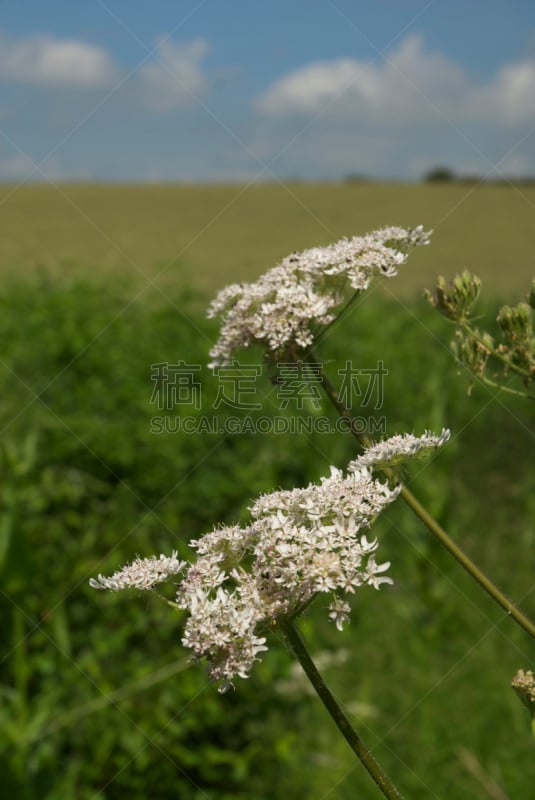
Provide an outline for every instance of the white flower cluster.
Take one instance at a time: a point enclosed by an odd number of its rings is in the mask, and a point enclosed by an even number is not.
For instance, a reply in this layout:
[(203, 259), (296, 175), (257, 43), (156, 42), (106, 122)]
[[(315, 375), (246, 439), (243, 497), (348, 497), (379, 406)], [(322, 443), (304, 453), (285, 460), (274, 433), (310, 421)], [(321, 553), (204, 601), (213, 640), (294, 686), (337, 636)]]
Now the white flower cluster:
[(208, 317), (222, 316), (222, 322), (219, 340), (210, 352), (212, 359), (211, 367), (230, 363), (237, 350), (256, 344), (262, 344), (277, 358), (287, 353), (291, 347), (305, 348), (313, 343), (315, 331), (321, 326), (327, 325), (335, 319), (334, 309), (342, 303), (348, 286), (358, 293), (367, 289), (374, 275), (396, 276), (398, 267), (406, 261), (409, 250), (415, 246), (429, 244), (429, 235), (419, 226), (414, 229), (386, 227), (361, 237), (345, 238), (329, 246), (313, 248), (291, 254), (253, 283), (233, 284), (220, 291), (208, 310)]
[(390, 464), (394, 465), (419, 455), (424, 455), (430, 450), (441, 446), (449, 440), (451, 435), (449, 429), (443, 429), (439, 437), (427, 431), (420, 437), (408, 434), (395, 435), (387, 440), (367, 448), (365, 452), (351, 463), (356, 467), (366, 467)]
[(280, 618), (298, 613), (320, 592), (331, 593), (330, 617), (340, 630), (351, 608), (336, 595), (337, 590), (352, 594), (357, 587), (367, 584), (376, 588), (393, 581), (382, 574), (390, 563), (376, 564), (377, 540), (369, 541), (363, 532), (382, 508), (397, 497), (399, 489), (390, 489), (373, 478), (367, 469), (352, 470), (345, 478), (340, 470), (332, 468), (331, 476), (304, 489), (276, 492), (259, 498), (251, 509), (253, 523), (244, 529), (236, 526), (218, 529), (189, 544), (197, 550), (198, 557), (185, 576), (178, 590), (177, 604), (190, 612), (185, 628), (183, 644), (193, 649), (196, 656), (208, 658), (211, 677), (228, 685), (235, 676), (246, 678), (259, 652), (266, 650), (264, 633)]
[(398, 454), (413, 455), (428, 447), (443, 444), (449, 437), (449, 431), (444, 431), (438, 438), (426, 432), (421, 438), (398, 436), (384, 442), (349, 464), (346, 475), (332, 466), (330, 476), (304, 488), (277, 491), (259, 497), (250, 508), (252, 520), (248, 527), (230, 526), (217, 529), (190, 543), (198, 557), (191, 563), (179, 561), (174, 551), (171, 557), (138, 559), (109, 578), (90, 579), (91, 586), (115, 591), (129, 587), (148, 589), (174, 575), (184, 573), (176, 595), (176, 605), (189, 612), (182, 643), (192, 649), (196, 658), (207, 658), (210, 676), (227, 688), (235, 677), (247, 678), (257, 655), (267, 649), (265, 634), (280, 620), (298, 615), (319, 592), (330, 594), (329, 618), (340, 630), (349, 619), (350, 607), (344, 598), (361, 586), (368, 585), (377, 589), (393, 580), (383, 574), (391, 564), (376, 562), (377, 539), (369, 540), (366, 534), (378, 513), (398, 496), (401, 486), (391, 488), (374, 477), (367, 463), (395, 459)]
[(118, 591), (125, 588), (134, 588), (144, 590), (152, 589), (155, 585), (166, 581), (171, 576), (182, 572), (188, 562), (178, 560), (176, 551), (172, 551), (171, 558), (163, 555), (142, 559), (138, 558), (132, 563), (128, 564), (108, 578), (100, 574), (97, 579), (90, 578), (90, 587), (98, 589), (106, 589), (112, 591)]

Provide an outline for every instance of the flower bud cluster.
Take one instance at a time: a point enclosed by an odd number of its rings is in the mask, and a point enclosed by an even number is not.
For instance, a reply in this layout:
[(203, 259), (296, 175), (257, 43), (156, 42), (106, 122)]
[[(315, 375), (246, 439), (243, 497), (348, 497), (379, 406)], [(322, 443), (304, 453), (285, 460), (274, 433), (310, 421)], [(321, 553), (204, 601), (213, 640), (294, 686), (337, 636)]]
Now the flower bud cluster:
[(208, 317), (221, 316), (222, 322), (219, 339), (210, 352), (213, 366), (229, 364), (238, 350), (259, 344), (265, 347), (269, 356), (275, 361), (312, 344), (318, 327), (328, 325), (335, 317), (334, 310), (343, 303), (348, 287), (359, 293), (366, 290), (374, 276), (392, 277), (397, 274), (398, 267), (406, 261), (409, 249), (429, 243), (429, 235), (419, 226), (414, 229), (387, 227), (361, 237), (345, 238), (326, 247), (317, 247), (293, 253), (253, 283), (235, 284), (221, 290), (208, 310)]
[(461, 321), (469, 318), (474, 307), (479, 297), (481, 288), (481, 280), (466, 270), (464, 272), (455, 276), (448, 284), (443, 276), (437, 276), (437, 286), (433, 295), (426, 290), (426, 297), (438, 311), (450, 320)]
[[(479, 296), (481, 284), (480, 279), (466, 271), (447, 284), (442, 275), (437, 278), (437, 287), (434, 294), (426, 293), (428, 299), (444, 316), (455, 323), (456, 329), (452, 347), (455, 357), (473, 376), (481, 378), (492, 385), (507, 384), (510, 373), (515, 373), (523, 379), (523, 383), (526, 388), (535, 380), (535, 336), (533, 328), (533, 311), (535, 307), (535, 281), (532, 285), (527, 302), (521, 302), (514, 306), (503, 306), (498, 314), (497, 321), (504, 339), (499, 343), (486, 331), (482, 331), (472, 325), (471, 318), (474, 306)], [(500, 366), (503, 375), (494, 374), (490, 380), (485, 376), (490, 364)]]
[(513, 688), (522, 702), (529, 710), (531, 717), (535, 719), (535, 678), (534, 673), (530, 670), (525, 671), (520, 668), (511, 683)]
[(499, 345), (498, 352), (505, 355), (513, 369), (521, 371), (526, 377), (526, 385), (535, 379), (535, 336), (533, 328), (533, 311), (528, 303), (522, 302), (513, 307), (505, 306), (500, 309), (497, 321), (504, 335), (504, 342)]

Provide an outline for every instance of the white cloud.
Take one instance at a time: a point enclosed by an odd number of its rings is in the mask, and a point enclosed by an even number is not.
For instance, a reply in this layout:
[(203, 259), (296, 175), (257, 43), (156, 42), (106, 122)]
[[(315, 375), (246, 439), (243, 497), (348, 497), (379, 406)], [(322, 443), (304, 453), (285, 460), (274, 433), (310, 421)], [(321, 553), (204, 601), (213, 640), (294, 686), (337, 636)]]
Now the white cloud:
[(256, 101), (256, 110), (267, 116), (278, 117), (316, 114), (356, 120), (364, 127), (387, 121), (394, 126), (400, 123), (414, 124), (424, 120), (457, 123), (489, 120), (499, 125), (535, 120), (535, 59), (506, 65), (487, 83), (475, 82), (468, 73), (442, 55), (426, 51), (421, 35), (411, 35), (382, 62), (361, 61), (348, 58), (308, 64), (278, 79)]
[(105, 86), (113, 80), (116, 74), (116, 68), (113, 61), (104, 49), (85, 42), (73, 39), (62, 40), (43, 34), (28, 37), (15, 41), (2, 34), (0, 38), (0, 79), (48, 88), (65, 88), (90, 89)]
[(522, 122), (535, 120), (535, 60), (525, 60), (517, 63), (506, 65), (500, 69), (493, 81), (486, 86), (478, 87), (470, 98), (473, 113), (489, 119), (514, 125)]
[[(208, 82), (203, 70), (202, 62), (209, 48), (207, 42), (202, 39), (179, 43), (162, 36), (156, 41), (153, 56), (128, 76), (125, 68), (118, 64), (105, 49), (80, 40), (55, 38), (44, 33), (15, 40), (0, 32), (0, 80), (32, 86), (42, 91), (103, 88), (117, 86), (117, 98), (122, 97), (129, 106), (139, 106), (157, 112), (161, 112), (192, 105), (207, 90)], [(122, 87), (119, 81), (128, 77)]]
[(438, 102), (443, 113), (449, 111), (453, 100), (465, 89), (467, 79), (460, 68), (439, 55), (426, 53), (421, 36), (415, 35), (406, 39), (396, 51), (391, 52), (384, 62), (376, 63), (347, 58), (306, 65), (279, 79), (255, 101), (257, 110), (267, 115), (275, 116), (322, 112), (345, 117), (389, 118), (395, 121), (414, 119), (414, 115), (435, 115)]
[(300, 68), (275, 82), (268, 90), (257, 99), (256, 106), (258, 110), (266, 114), (279, 115), (297, 113), (315, 113), (326, 102), (332, 102), (342, 99), (351, 88), (353, 95), (366, 95), (374, 82), (372, 69), (366, 65), (349, 59), (340, 59), (330, 62), (315, 62)]
[(207, 88), (207, 80), (202, 68), (202, 61), (209, 49), (207, 41), (201, 39), (179, 44), (161, 37), (156, 44), (156, 56), (155, 60), (143, 66), (140, 71), (139, 78), (144, 102), (151, 108), (157, 111), (166, 111), (193, 104), (203, 95)]

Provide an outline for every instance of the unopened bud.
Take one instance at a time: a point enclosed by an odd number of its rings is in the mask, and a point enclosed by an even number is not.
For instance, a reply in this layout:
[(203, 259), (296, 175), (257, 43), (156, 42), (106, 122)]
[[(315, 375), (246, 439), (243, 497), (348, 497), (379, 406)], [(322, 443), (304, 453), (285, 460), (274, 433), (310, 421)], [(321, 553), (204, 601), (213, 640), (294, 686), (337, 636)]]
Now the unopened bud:
[(461, 274), (456, 275), (448, 285), (442, 275), (437, 278), (437, 287), (434, 294), (426, 292), (427, 299), (446, 317), (453, 320), (462, 320), (468, 317), (479, 296), (481, 285), (480, 279), (469, 272), (465, 271)]
[(497, 320), (505, 336), (510, 342), (521, 343), (530, 343), (533, 338), (532, 313), (530, 306), (526, 303), (519, 303), (516, 307), (504, 306), (499, 312)]

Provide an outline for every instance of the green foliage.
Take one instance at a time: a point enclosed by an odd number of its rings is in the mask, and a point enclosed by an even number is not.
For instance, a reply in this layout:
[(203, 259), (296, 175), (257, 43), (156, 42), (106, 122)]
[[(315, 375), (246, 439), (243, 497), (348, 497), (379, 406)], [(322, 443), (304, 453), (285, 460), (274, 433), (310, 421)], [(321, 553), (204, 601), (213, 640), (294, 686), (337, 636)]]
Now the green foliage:
[[(11, 283), (0, 296), (3, 389), (1, 401), (0, 504), (1, 633), (5, 652), (0, 675), (0, 774), (7, 795), (22, 800), (156, 798), (322, 798), (375, 798), (379, 796), (316, 701), (299, 682), (289, 691), (290, 660), (282, 647), (274, 647), (237, 690), (220, 697), (180, 645), (180, 617), (154, 598), (94, 593), (88, 586), (89, 576), (110, 571), (136, 556), (187, 548), (187, 541), (221, 522), (237, 520), (257, 493), (304, 484), (355, 456), (355, 441), (345, 434), (236, 435), (152, 433), (151, 364), (180, 361), (201, 366), (202, 406), (191, 414), (213, 416), (218, 384), (205, 365), (215, 328), (202, 317), (203, 298), (184, 289), (168, 294), (167, 302), (127, 301), (128, 286), (74, 281), (67, 285), (43, 279), (33, 284)], [(530, 739), (521, 708), (509, 688), (511, 676), (530, 655), (525, 637), (480, 592), (402, 504), (395, 503), (378, 523), (382, 558), (392, 560), (393, 590), (360, 592), (350, 628), (341, 635), (325, 621), (325, 608), (312, 608), (303, 630), (313, 651), (347, 651), (344, 662), (325, 667), (326, 677), (401, 790), (412, 798), (428, 798), (431, 784), (455, 799), (489, 797), (472, 763), (511, 797), (528, 797), (535, 778)], [(454, 438), (431, 463), (413, 468), (408, 481), (435, 514), (509, 594), (528, 605), (532, 576), (529, 562), (520, 555), (533, 546), (534, 469), (524, 441), (535, 433), (533, 415), (517, 401), (495, 401), (483, 386), (467, 399), (457, 381), (450, 354), (438, 344), (441, 321), (424, 303), (402, 309), (370, 292), (323, 338), (319, 352), (335, 385), (346, 360), (370, 368), (381, 358), (388, 371), (382, 410), (390, 433), (450, 426)], [(263, 416), (282, 415), (274, 384), (259, 379)], [(221, 417), (247, 413), (221, 407)], [(260, 363), (253, 351), (242, 362)], [(354, 408), (362, 416), (378, 412)]]

